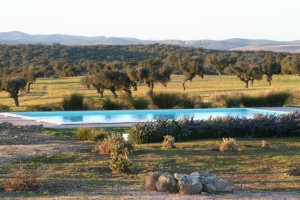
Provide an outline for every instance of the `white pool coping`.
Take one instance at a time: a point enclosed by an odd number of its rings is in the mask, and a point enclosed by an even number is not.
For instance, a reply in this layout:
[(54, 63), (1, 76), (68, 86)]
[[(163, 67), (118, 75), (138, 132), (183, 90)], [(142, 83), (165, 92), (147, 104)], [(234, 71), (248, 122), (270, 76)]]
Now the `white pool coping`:
[[(0, 123), (3, 122), (9, 122), (15, 125), (35, 125), (42, 124), (44, 127), (49, 128), (74, 128), (83, 126), (98, 127), (109, 127), (126, 126), (130, 126), (134, 124), (139, 122), (124, 122), (102, 123), (79, 123), (81, 122), (75, 123), (54, 123), (53, 121), (41, 120), (36, 119), (32, 117), (28, 117), (15, 114), (11, 113), (3, 112), (5, 113), (0, 113)], [(261, 111), (274, 111), (282, 113), (287, 113), (296, 112), (296, 111), (300, 112), (300, 108), (290, 107), (258, 107), (254, 108), (248, 108), (246, 109)]]

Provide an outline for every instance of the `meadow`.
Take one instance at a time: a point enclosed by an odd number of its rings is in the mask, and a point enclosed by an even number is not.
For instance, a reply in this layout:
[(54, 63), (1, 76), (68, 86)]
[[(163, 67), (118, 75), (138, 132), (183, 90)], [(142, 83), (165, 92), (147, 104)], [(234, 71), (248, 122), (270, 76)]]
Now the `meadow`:
[[(272, 84), (270, 87), (265, 79), (254, 82), (254, 86), (250, 86), (249, 88), (245, 88), (244, 83), (234, 76), (225, 76), (207, 75), (202, 79), (198, 76), (191, 82), (186, 82), (186, 90), (182, 89), (183, 75), (172, 75), (171, 80), (166, 87), (165, 87), (158, 83), (154, 85), (154, 92), (164, 92), (188, 94), (190, 96), (201, 96), (204, 101), (209, 101), (218, 95), (222, 94), (235, 95), (239, 94), (260, 95), (268, 93), (272, 91), (287, 91), (293, 93), (293, 99), (288, 103), (291, 105), (300, 105), (300, 80), (299, 76), (293, 75), (274, 75)], [(80, 82), (81, 77), (69, 77), (67, 78), (39, 78), (31, 87), (31, 93), (22, 92), (19, 97), (20, 103), (20, 107), (31, 105), (52, 104), (61, 102), (64, 97), (68, 96), (74, 92), (84, 94), (85, 97), (92, 98), (99, 98), (95, 89), (88, 89), (81, 85)], [(133, 97), (145, 97), (148, 90), (147, 86), (144, 84), (138, 84), (138, 91), (132, 91)], [(1, 104), (2, 104), (14, 107), (14, 102), (12, 98), (11, 99), (5, 91), (0, 93)], [(113, 97), (110, 91), (105, 91), (104, 97), (113, 98)], [(117, 94), (121, 94), (120, 90)]]
[[(35, 191), (12, 193), (0, 191), (0, 197), (62, 197), (71, 196), (79, 198), (91, 197), (100, 195), (100, 198), (110, 199), (121, 198), (127, 191), (145, 191), (145, 180), (149, 173), (153, 171), (165, 171), (181, 173), (189, 173), (202, 169), (207, 170), (230, 181), (238, 192), (233, 195), (239, 195), (240, 191), (244, 196), (248, 191), (257, 192), (271, 191), (276, 192), (300, 192), (299, 188), (300, 176), (291, 174), (291, 170), (299, 166), (300, 160), (300, 138), (271, 138), (266, 139), (271, 146), (271, 149), (264, 149), (256, 145), (264, 138), (257, 139), (253, 138), (241, 138), (237, 140), (241, 147), (241, 151), (227, 152), (222, 152), (218, 151), (218, 146), (222, 140), (218, 139), (199, 140), (184, 142), (175, 142), (176, 149), (162, 149), (160, 143), (156, 143), (139, 145), (134, 145), (134, 149), (133, 154), (129, 157), (132, 162), (130, 173), (124, 174), (112, 174), (109, 168), (109, 155), (93, 154), (92, 151), (96, 142), (86, 142), (80, 143), (81, 147), (46, 155), (30, 155), (19, 157), (19, 161), (14, 163), (5, 163), (1, 164), (0, 175), (0, 183), (8, 179), (14, 171), (31, 171), (38, 175), (39, 189)], [(75, 137), (75, 129), (62, 129), (54, 130), (48, 129), (43, 132), (52, 136), (47, 143), (56, 144), (58, 141), (61, 145), (66, 144), (77, 144)], [(128, 128), (109, 128), (105, 131), (124, 132), (128, 131)], [(166, 199), (169, 194), (164, 194)], [(241, 196), (235, 196), (235, 198), (240, 198)], [(149, 194), (154, 195), (151, 191)]]

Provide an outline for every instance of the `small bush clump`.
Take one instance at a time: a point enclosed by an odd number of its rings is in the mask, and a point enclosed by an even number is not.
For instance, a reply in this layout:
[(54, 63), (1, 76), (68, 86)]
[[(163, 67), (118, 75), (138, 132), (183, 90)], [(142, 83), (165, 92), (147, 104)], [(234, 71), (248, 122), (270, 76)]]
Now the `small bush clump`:
[(300, 176), (300, 167), (296, 167), (292, 169), (289, 173), (289, 175), (294, 176)]
[(82, 94), (74, 93), (69, 96), (70, 97), (65, 97), (62, 102), (62, 106), (64, 110), (68, 111), (77, 110), (87, 110), (87, 108), (84, 104), (84, 96)]
[(149, 101), (143, 98), (139, 97), (140, 98), (136, 98), (132, 99), (132, 107), (135, 109), (140, 110), (144, 109), (148, 109), (149, 105)]
[(177, 148), (175, 146), (175, 137), (174, 137), (171, 135), (167, 135), (165, 136), (164, 137), (164, 141), (162, 143), (162, 148), (167, 149)]
[(179, 94), (171, 93), (153, 93), (149, 94), (150, 99), (153, 106), (154, 107), (161, 109), (171, 109), (179, 106), (181, 102), (181, 98)]
[(271, 147), (271, 146), (266, 140), (262, 140), (258, 145), (260, 147), (264, 149), (270, 149)]
[(107, 110), (122, 110), (123, 108), (123, 104), (119, 103), (108, 98), (107, 98), (103, 100), (102, 105), (102, 109)]
[(18, 172), (14, 173), (14, 178), (8, 180), (4, 182), (4, 187), (5, 191), (11, 192), (16, 191), (27, 191), (36, 189), (38, 188), (37, 175), (31, 172), (27, 172), (21, 171), (22, 172)]
[(79, 127), (76, 132), (77, 139), (81, 140), (82, 141), (94, 141), (103, 140), (104, 138), (104, 132), (100, 129), (93, 128), (89, 127)]
[(131, 162), (129, 158), (129, 154), (130, 154), (129, 150), (127, 148), (123, 148), (119, 149), (118, 145), (113, 148), (111, 153), (110, 156), (110, 164), (109, 166), (113, 173), (119, 174), (120, 173), (125, 173), (130, 171)]
[(131, 143), (124, 140), (124, 138), (119, 134), (112, 133), (109, 137), (104, 139), (103, 141), (99, 141), (94, 150), (93, 151), (94, 153), (101, 154), (111, 154), (113, 150), (120, 149), (120, 151), (123, 151), (123, 149), (128, 149), (128, 152), (131, 153), (133, 149), (133, 147)]
[(31, 105), (25, 106), (24, 111), (62, 111), (63, 109), (62, 105), (56, 104), (48, 104), (44, 105)]
[(228, 107), (226, 108), (240, 107), (241, 105), (241, 99), (243, 96), (243, 94), (237, 93), (236, 95), (230, 96), (223, 94), (216, 96), (213, 100), (213, 105), (216, 107)]
[(286, 92), (271, 92), (265, 96), (261, 95), (262, 96), (244, 96), (241, 98), (241, 102), (244, 107), (258, 107), (279, 106), (283, 106), (288, 99), (290, 98), (291, 94)]
[(232, 138), (223, 138), (223, 139), (219, 146), (219, 150), (222, 151), (236, 151), (240, 150), (239, 145), (236, 141), (236, 139)]
[(0, 104), (0, 112), (10, 112), (11, 111), (10, 107), (6, 105)]

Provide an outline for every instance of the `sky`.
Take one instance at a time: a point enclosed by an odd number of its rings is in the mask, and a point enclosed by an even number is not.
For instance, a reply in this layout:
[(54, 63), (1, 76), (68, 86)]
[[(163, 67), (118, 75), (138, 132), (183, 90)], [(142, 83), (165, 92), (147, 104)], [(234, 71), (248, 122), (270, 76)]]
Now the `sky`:
[(20, 31), (31, 34), (62, 34), (92, 36), (125, 37), (130, 37), (142, 39), (153, 39), (157, 40), (168, 39), (194, 40), (203, 39), (209, 39), (220, 40), (232, 38), (265, 39), (279, 40), (283, 41), (292, 40), (300, 40), (300, 0), (1, 0), (0, 5), (0, 32), (15, 31)]

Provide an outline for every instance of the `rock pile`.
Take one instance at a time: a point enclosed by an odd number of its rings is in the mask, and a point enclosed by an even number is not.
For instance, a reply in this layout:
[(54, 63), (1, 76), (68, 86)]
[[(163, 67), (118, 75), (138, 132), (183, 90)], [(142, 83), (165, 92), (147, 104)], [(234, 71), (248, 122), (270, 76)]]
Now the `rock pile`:
[(166, 173), (156, 172), (149, 175), (146, 181), (146, 186), (148, 191), (152, 191), (165, 192), (175, 193), (179, 192), (179, 193), (184, 195), (195, 194), (200, 194), (201, 192), (210, 193), (208, 194), (227, 192), (233, 192), (233, 188), (229, 182), (208, 172), (209, 171), (202, 170), (194, 172), (189, 175), (181, 174), (176, 173), (173, 175), (167, 172)]

